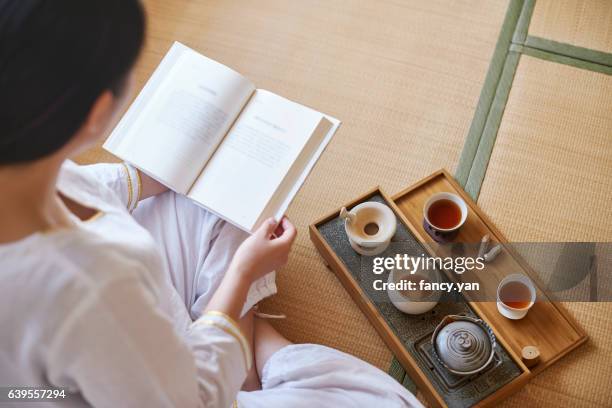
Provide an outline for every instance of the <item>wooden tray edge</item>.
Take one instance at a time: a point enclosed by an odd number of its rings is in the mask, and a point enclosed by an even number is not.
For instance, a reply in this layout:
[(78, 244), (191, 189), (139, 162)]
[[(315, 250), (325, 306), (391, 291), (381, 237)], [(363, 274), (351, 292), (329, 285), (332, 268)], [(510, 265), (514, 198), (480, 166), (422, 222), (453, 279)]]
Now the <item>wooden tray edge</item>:
[[(335, 274), (349, 294), (386, 344), (398, 359), (429, 403), (436, 407), (446, 407), (445, 402), (411, 356), (406, 351), (389, 326), (372, 303), (366, 297), (363, 291), (345, 269), (342, 262), (318, 231), (318, 225), (338, 216), (341, 206), (339, 209), (309, 225), (309, 233), (311, 240), (330, 270)], [(378, 186), (345, 206), (350, 207), (369, 198), (377, 193), (387, 199)]]

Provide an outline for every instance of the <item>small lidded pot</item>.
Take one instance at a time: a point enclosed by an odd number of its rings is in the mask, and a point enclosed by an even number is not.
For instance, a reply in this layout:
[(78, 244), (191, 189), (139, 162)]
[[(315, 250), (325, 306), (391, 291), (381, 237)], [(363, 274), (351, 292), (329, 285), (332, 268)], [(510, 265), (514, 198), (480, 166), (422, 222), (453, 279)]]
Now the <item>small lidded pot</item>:
[(437, 326), (432, 336), (432, 342), (435, 353), (444, 367), (454, 374), (465, 376), (474, 374), (483, 370), (490, 364), (494, 357), (496, 339), (491, 329), (484, 321), (466, 316), (448, 315)]

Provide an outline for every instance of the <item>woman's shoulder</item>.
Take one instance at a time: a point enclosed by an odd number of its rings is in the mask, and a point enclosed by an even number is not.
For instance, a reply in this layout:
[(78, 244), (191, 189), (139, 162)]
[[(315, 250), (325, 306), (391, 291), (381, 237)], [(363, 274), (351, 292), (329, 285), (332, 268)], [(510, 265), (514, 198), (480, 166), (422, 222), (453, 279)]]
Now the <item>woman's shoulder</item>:
[(71, 228), (45, 233), (38, 233), (12, 245), (0, 247), (0, 321), (11, 318), (2, 311), (19, 310), (22, 318), (38, 321), (42, 318), (51, 321), (57, 319), (62, 320), (68, 312), (77, 309), (83, 301), (103, 293), (107, 288), (119, 283), (132, 283), (155, 298), (159, 298), (159, 284), (148, 268), (147, 263), (117, 243), (107, 241), (103, 237), (85, 230)]
[[(48, 232), (35, 234), (11, 245), (0, 247), (0, 253), (3, 265), (0, 279), (5, 287), (13, 282), (27, 282), (28, 286), (36, 287), (53, 282), (66, 282), (73, 288), (78, 288), (82, 291), (94, 290), (118, 279), (138, 279), (148, 284), (147, 263), (134, 251), (93, 232), (80, 228), (67, 228)], [(22, 290), (29, 291), (26, 286)]]
[[(35, 360), (43, 357), (60, 330), (83, 310), (88, 309), (105, 300), (109, 301), (110, 288), (122, 287), (127, 284), (155, 298), (159, 296), (156, 287), (147, 276), (145, 265), (137, 259), (130, 259), (129, 253), (121, 250), (111, 242), (106, 242), (94, 234), (78, 229), (65, 229), (52, 232), (35, 234), (10, 246), (0, 246), (0, 322), (9, 334), (0, 341), (0, 348), (12, 350), (16, 353), (23, 352)], [(112, 298), (113, 302), (125, 303), (120, 291)], [(37, 340), (33, 342), (21, 342), (26, 337)], [(12, 349), (17, 346), (21, 351)]]

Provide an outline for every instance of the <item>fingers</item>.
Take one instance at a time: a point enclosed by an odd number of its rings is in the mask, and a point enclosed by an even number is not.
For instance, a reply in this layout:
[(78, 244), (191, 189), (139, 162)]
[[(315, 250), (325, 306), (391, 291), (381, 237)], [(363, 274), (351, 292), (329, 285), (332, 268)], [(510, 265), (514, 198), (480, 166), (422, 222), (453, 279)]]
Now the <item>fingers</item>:
[(283, 233), (283, 229), (280, 223), (279, 223), (274, 231), (274, 236), (277, 237), (281, 236)]
[(255, 234), (265, 238), (269, 240), (270, 237), (274, 232), (278, 224), (274, 218), (270, 218), (266, 220), (265, 220), (256, 231)]
[(282, 234), (274, 241), (279, 241), (276, 243), (291, 246), (297, 234), (297, 231), (294, 225), (289, 221), (287, 217), (283, 217), (280, 224), (283, 230)]
[(289, 247), (292, 245), (297, 233), (295, 226), (289, 221), (287, 217), (283, 217), (279, 224), (272, 217), (263, 222), (261, 226), (257, 230), (254, 234), (266, 239), (270, 239), (270, 236), (274, 234), (276, 237), (271, 241), (276, 245), (281, 246), (285, 245)]

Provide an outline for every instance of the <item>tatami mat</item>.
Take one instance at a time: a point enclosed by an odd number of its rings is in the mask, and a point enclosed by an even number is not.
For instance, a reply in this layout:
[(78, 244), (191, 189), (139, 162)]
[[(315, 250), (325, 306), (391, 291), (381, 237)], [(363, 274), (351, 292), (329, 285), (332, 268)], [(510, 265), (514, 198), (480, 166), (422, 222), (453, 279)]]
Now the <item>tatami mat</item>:
[(612, 389), (609, 385), (610, 379), (610, 367), (612, 367), (612, 339), (609, 334), (612, 326), (612, 316), (609, 303), (589, 303), (567, 302), (563, 304), (587, 332), (589, 336), (588, 342), (533, 378), (529, 383), (514, 395), (503, 402), (500, 406), (521, 408), (528, 407), (544, 407), (553, 406), (559, 408), (582, 407), (586, 408), (599, 407), (609, 407), (612, 400)]
[(612, 241), (612, 207), (607, 205), (612, 189), (612, 115), (612, 76), (545, 61), (522, 55), (478, 200), (479, 205), (487, 212), (510, 239), (525, 239), (543, 241)]
[[(522, 55), (480, 194), (478, 203), (510, 241), (612, 241), (612, 208), (607, 204), (612, 190), (612, 137), (612, 77), (607, 75), (549, 62)], [(612, 340), (608, 329), (612, 326), (609, 303), (574, 303), (564, 304), (589, 335), (589, 343), (564, 358), (536, 377), (522, 390), (506, 402), (505, 406), (545, 405), (554, 401), (554, 406), (604, 406), (612, 401), (612, 391), (608, 385), (612, 360)]]
[[(151, 0), (146, 2), (150, 19), (148, 42), (137, 72), (137, 87), (141, 86), (174, 40), (178, 40), (248, 76), (260, 87), (268, 89), (339, 118), (343, 124), (287, 213), (298, 226), (299, 236), (288, 266), (278, 274), (279, 295), (264, 305), (265, 309), (288, 314), (288, 319), (275, 325), (293, 341), (323, 343), (357, 355), (386, 370), (390, 362), (390, 353), (334, 276), (324, 266), (308, 237), (307, 225), (379, 183), (388, 192), (395, 192), (441, 167), (453, 171), (458, 161), (508, 3), (504, 1), (479, 0), (470, 2), (427, 1), (319, 1), (289, 2), (278, 0), (251, 2), (229, 1), (224, 2)], [(97, 156), (89, 154), (86, 160), (95, 161)]]
[(536, 0), (529, 30), (529, 35), (586, 48), (612, 53), (612, 1), (608, 0)]
[[(442, 167), (455, 171), (509, 1), (505, 0), (435, 1), (301, 1), (263, 0), (258, 2), (187, 0), (147, 0), (149, 30), (146, 48), (136, 70), (136, 89), (140, 89), (175, 39), (245, 74), (258, 85), (337, 117), (344, 123), (288, 211), (300, 232), (288, 266), (278, 273), (279, 295), (264, 303), (264, 310), (288, 314), (288, 319), (273, 323), (292, 341), (321, 343), (346, 351), (387, 370), (392, 356), (334, 276), (324, 266), (307, 235), (307, 225), (378, 184), (391, 194)], [(522, 55), (478, 202), (510, 240), (612, 240), (612, 213), (606, 200), (611, 190), (612, 124), (612, 77)], [(612, 399), (607, 382), (612, 364), (612, 342), (607, 333), (611, 324), (608, 304), (573, 303), (566, 305), (592, 338), (590, 342), (544, 372), (503, 404), (519, 407), (548, 403), (564, 406), (604, 405)], [(529, 34), (582, 47), (612, 52), (609, 1), (537, 0)], [(80, 157), (81, 162), (107, 161), (113, 158), (97, 148)]]

